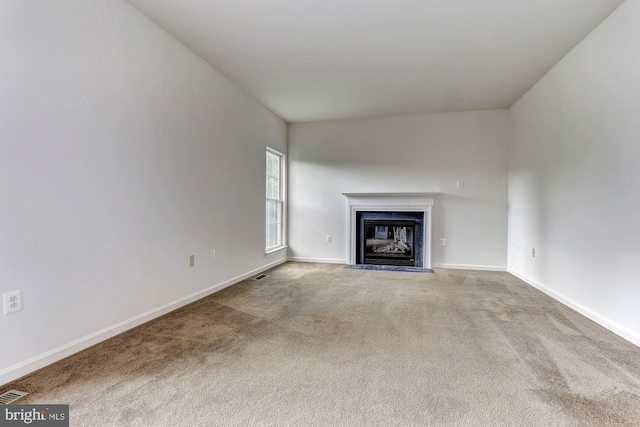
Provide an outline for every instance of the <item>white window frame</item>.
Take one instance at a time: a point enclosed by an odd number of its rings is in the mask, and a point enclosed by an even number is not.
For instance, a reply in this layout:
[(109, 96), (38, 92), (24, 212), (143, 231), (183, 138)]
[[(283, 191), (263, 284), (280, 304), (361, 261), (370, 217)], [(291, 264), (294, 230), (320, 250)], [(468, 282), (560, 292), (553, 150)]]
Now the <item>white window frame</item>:
[[(269, 147), (266, 147), (265, 160), (265, 230), (264, 234), (265, 242), (265, 254), (269, 255), (286, 248), (286, 214), (287, 210), (286, 197), (286, 155)], [(280, 216), (281, 220), (280, 239), (280, 243), (276, 245), (268, 246), (268, 241), (267, 234), (269, 222), (267, 207), (268, 201), (277, 201), (279, 204), (281, 209)], [(269, 157), (269, 154), (277, 156), (279, 159), (279, 199), (267, 198), (268, 172), (267, 165)]]

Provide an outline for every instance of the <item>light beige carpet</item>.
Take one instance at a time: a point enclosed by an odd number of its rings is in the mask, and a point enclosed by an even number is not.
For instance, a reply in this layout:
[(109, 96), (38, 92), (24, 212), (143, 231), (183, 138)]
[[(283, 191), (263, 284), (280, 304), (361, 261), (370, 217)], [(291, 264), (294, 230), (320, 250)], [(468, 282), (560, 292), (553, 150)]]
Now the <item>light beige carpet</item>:
[(1, 389), (15, 388), (32, 393), (15, 403), (70, 403), (72, 426), (605, 426), (640, 425), (640, 349), (627, 342), (506, 273), (438, 270), (433, 274), (354, 270), (332, 265), (288, 263), (273, 270), (264, 281), (248, 280), (73, 356)]

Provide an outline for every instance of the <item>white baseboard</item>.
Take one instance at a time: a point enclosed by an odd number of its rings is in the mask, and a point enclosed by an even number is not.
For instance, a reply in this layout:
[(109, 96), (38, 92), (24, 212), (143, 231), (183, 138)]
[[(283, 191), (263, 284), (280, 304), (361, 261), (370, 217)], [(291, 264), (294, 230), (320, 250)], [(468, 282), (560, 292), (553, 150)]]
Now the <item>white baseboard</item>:
[[(503, 266), (472, 265), (452, 264), (435, 264), (432, 268), (452, 269), (471, 270), (494, 271), (506, 272), (507, 268)], [(316, 263), (333, 264), (348, 264), (346, 259), (315, 258), (311, 257), (290, 257), (286, 260), (296, 262)]]
[(498, 271), (503, 272), (507, 271), (507, 268), (503, 266), (472, 265), (454, 264), (434, 264), (432, 268), (451, 269), (469, 270), (492, 271)]
[(135, 327), (168, 313), (246, 279), (254, 276), (264, 271), (286, 262), (286, 259), (282, 259), (223, 282), (141, 314), (91, 334), (7, 368), (0, 371), (0, 386), (16, 380), (69, 356)]
[(551, 297), (561, 303), (574, 310), (628, 341), (635, 345), (640, 347), (640, 333), (617, 323), (582, 305), (573, 300), (562, 295), (531, 279), (523, 275), (512, 269), (507, 269), (508, 272), (513, 275)]
[(320, 258), (298, 257), (288, 257), (287, 261), (300, 262), (313, 263), (336, 264), (347, 264), (347, 259), (340, 259)]

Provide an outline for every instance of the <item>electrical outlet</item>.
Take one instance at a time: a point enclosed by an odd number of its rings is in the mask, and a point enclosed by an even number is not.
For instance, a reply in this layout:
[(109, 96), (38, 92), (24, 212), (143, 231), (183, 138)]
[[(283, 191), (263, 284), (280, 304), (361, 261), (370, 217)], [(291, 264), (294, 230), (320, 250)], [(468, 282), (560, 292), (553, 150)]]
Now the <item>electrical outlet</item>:
[(210, 253), (210, 260), (213, 261), (215, 260), (216, 256), (216, 252), (215, 250), (211, 250)]
[(534, 248), (532, 248), (532, 257), (536, 257), (536, 249)]
[(442, 238), (440, 239), (439, 240), (439, 244), (443, 246), (447, 245), (447, 243), (446, 238)]
[(21, 290), (17, 290), (3, 294), (3, 310), (5, 315), (22, 310), (22, 299)]
[(332, 243), (332, 237), (331, 235), (327, 235), (326, 238), (326, 243)]
[(190, 255), (189, 258), (189, 267), (193, 267), (195, 264), (195, 255)]
[(456, 182), (456, 186), (459, 190), (460, 189), (464, 188), (465, 183), (463, 182), (465, 181), (459, 180)]

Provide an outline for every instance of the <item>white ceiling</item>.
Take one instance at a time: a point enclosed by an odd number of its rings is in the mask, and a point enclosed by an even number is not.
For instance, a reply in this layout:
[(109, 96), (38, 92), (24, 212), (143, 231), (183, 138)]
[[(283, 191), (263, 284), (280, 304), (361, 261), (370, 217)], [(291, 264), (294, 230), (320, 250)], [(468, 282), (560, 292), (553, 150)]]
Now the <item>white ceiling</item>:
[(399, 114), (508, 108), (619, 5), (624, 0), (126, 0), (204, 59), (272, 111), (288, 122), (311, 121)]

